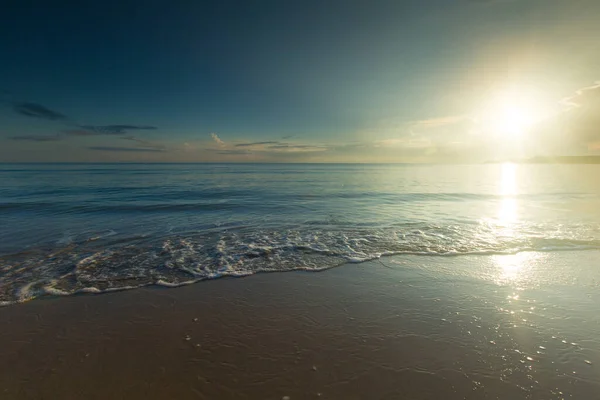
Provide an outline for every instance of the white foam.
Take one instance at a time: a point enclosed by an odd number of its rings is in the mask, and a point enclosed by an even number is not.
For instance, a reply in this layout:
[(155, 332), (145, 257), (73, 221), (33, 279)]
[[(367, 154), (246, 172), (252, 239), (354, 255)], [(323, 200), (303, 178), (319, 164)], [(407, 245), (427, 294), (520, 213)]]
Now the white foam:
[(41, 282), (37, 281), (32, 281), (19, 288), (18, 292), (16, 297), (19, 302), (24, 302), (32, 299), (36, 297), (37, 297), (37, 293), (38, 291), (32, 288), (37, 284)]
[(48, 286), (45, 286), (43, 289), (44, 293), (49, 295), (60, 296), (66, 296), (71, 294), (72, 293), (52, 287)]
[(76, 293), (87, 293), (96, 294), (101, 293), (103, 292), (99, 289), (94, 287), (86, 287), (73, 292)]
[(135, 289), (145, 285), (136, 286), (132, 286), (128, 285), (129, 286), (125, 286), (108, 288), (102, 291), (99, 292), (101, 293), (106, 293), (122, 291)]
[(388, 256), (401, 254), (443, 257), (452, 257), (474, 254), (512, 254), (522, 251), (588, 250), (600, 247), (600, 239), (585, 230), (576, 234), (565, 230), (547, 235), (542, 231), (545, 227), (526, 227), (520, 230), (517, 226), (512, 236), (499, 236), (496, 228), (482, 225), (448, 226), (429, 225), (382, 229), (330, 229), (251, 230), (166, 237), (134, 246), (130, 242), (105, 248), (100, 243), (88, 242), (70, 247), (31, 251), (10, 260), (10, 276), (3, 278), (0, 294), (4, 305), (25, 301), (46, 294), (63, 296), (75, 293), (91, 293), (96, 294), (131, 289), (148, 285), (175, 287), (192, 284), (201, 280), (214, 279), (226, 276), (241, 277), (258, 273), (297, 270), (320, 271), (347, 263), (360, 263)]
[(200, 280), (192, 280), (181, 282), (170, 282), (160, 279), (155, 283), (155, 285), (167, 287), (172, 288), (188, 285), (198, 282)]

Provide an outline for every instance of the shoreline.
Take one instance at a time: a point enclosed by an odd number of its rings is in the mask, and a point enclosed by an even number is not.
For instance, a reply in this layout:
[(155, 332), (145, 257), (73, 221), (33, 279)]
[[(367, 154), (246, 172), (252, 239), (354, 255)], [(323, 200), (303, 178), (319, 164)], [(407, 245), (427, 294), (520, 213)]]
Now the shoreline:
[[(343, 398), (347, 399), (508, 398), (560, 398), (558, 392), (588, 399), (600, 390), (600, 380), (594, 372), (600, 362), (600, 344), (591, 330), (600, 326), (597, 316), (590, 318), (584, 306), (597, 304), (597, 288), (559, 288), (540, 280), (529, 286), (522, 281), (495, 283), (485, 277), (495, 272), (488, 255), (439, 260), (397, 256), (389, 258), (385, 269), (378, 261), (346, 265), (316, 273), (300, 271), (272, 274), (263, 273), (236, 279), (215, 279), (175, 288), (148, 287), (97, 295), (82, 295), (37, 299), (26, 303), (0, 308), (0, 371), (0, 394), (7, 399), (42, 398), (133, 398), (280, 399)], [(599, 252), (552, 254), (542, 261), (530, 260), (539, 273), (560, 273), (575, 260), (579, 260), (581, 284)], [(524, 318), (525, 302), (551, 311), (533, 311)], [(550, 312), (566, 317), (563, 322)], [(536, 353), (542, 345), (545, 354)]]

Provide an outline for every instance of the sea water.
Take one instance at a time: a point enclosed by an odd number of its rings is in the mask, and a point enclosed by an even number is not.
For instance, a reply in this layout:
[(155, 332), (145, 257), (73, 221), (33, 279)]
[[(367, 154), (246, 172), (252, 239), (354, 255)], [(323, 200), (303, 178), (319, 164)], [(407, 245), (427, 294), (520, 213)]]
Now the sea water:
[(525, 252), (588, 251), (600, 248), (600, 165), (483, 164), (479, 165), (366, 164), (0, 164), (0, 302), (4, 305), (25, 301), (46, 294), (113, 291), (154, 284), (174, 286), (225, 276), (243, 276), (263, 272), (302, 270), (318, 271), (351, 262), (356, 263), (404, 253), (426, 257), (458, 257), (475, 254), (492, 256)]

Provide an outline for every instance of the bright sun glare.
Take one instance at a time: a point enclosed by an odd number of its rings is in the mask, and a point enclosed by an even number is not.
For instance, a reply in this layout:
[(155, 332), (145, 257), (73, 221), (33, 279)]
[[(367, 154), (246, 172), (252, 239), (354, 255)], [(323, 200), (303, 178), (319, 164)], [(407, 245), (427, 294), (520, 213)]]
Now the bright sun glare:
[(527, 90), (513, 88), (493, 95), (488, 105), (481, 113), (482, 128), (487, 132), (494, 133), (503, 137), (510, 137), (517, 138), (528, 132), (533, 126), (544, 118), (544, 111), (538, 97), (533, 93)]

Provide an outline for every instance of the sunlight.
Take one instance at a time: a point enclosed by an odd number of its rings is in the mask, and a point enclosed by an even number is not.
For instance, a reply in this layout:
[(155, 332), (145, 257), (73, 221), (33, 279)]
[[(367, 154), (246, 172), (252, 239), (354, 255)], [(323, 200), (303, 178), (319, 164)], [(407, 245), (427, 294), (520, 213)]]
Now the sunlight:
[(517, 253), (519, 254), (507, 255), (499, 255), (493, 257), (494, 264), (498, 266), (498, 282), (510, 282), (514, 281), (518, 279), (525, 264), (523, 259), (529, 255), (529, 253)]
[(517, 204), (516, 199), (512, 198), (506, 198), (501, 201), (497, 217), (499, 221), (502, 225), (509, 225), (517, 220)]
[(512, 88), (501, 92), (497, 93), (491, 97), (489, 104), (481, 111), (480, 121), (484, 130), (488, 132), (500, 135), (504, 138), (517, 138), (527, 133), (534, 125), (542, 120), (546, 114), (537, 95), (523, 88)]
[(516, 254), (496, 255), (491, 258), (496, 268), (495, 277), (495, 281), (499, 284), (532, 282), (535, 278), (532, 266), (535, 261), (541, 260), (546, 256), (543, 254), (531, 252), (521, 252)]
[(500, 194), (504, 196), (512, 196), (517, 194), (517, 165), (513, 163), (503, 163), (501, 169)]
[(531, 111), (520, 107), (517, 105), (506, 105), (500, 112), (500, 119), (498, 122), (498, 127), (500, 131), (511, 135), (516, 135), (524, 133), (534, 123), (534, 119), (532, 118)]
[(509, 225), (517, 220), (517, 200), (513, 196), (517, 194), (517, 165), (512, 163), (504, 163), (501, 168), (501, 177), (499, 183), (499, 192), (503, 197), (500, 203), (497, 217), (500, 223), (504, 225)]

